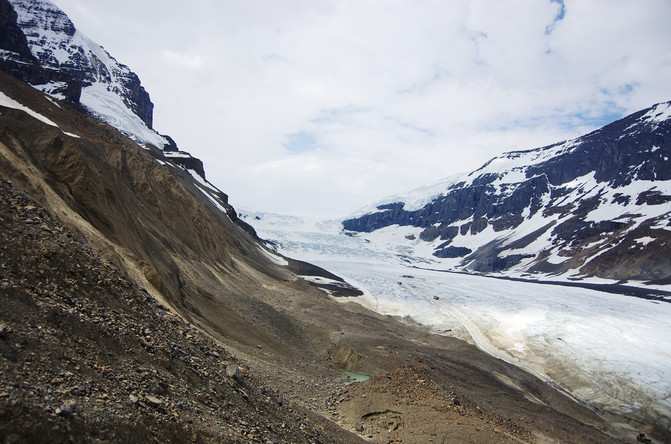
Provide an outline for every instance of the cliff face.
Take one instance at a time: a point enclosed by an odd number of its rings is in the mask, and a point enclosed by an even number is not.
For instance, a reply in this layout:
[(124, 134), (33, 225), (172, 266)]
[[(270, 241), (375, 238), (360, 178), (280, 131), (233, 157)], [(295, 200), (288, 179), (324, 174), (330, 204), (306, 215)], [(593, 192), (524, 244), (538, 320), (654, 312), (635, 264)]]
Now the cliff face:
[(403, 196), (386, 200), (360, 215), (344, 221), (344, 228), (351, 231), (370, 232), (394, 225), (419, 228), (407, 245), (430, 244), (434, 258), (452, 259), (451, 264), (458, 268), (487, 273), (511, 271), (554, 275), (567, 273), (579, 276), (596, 276), (611, 279), (630, 279), (668, 283), (671, 278), (670, 246), (671, 234), (671, 103), (666, 102), (636, 113), (577, 139), (534, 150), (511, 152), (494, 159), (472, 173), (452, 178), (431, 194), (425, 196), (420, 206), (409, 204), (416, 196)]
[(18, 16), (9, 0), (0, 0), (0, 69), (27, 83), (34, 85), (51, 85), (51, 93), (72, 104), (78, 104), (80, 99), (82, 86), (80, 82), (64, 71), (42, 65), (32, 53), (26, 37), (18, 23)]
[[(31, 53), (42, 67), (68, 75), (83, 88), (85, 100), (87, 95), (87, 89), (96, 84), (103, 86), (107, 91), (119, 97), (123, 103), (151, 129), (153, 114), (153, 105), (148, 94), (142, 86), (137, 75), (126, 66), (119, 63), (101, 47), (76, 30), (75, 26), (61, 10), (51, 3), (43, 0), (37, 1), (9, 0), (17, 16), (16, 23), (24, 35)], [(43, 79), (47, 82), (33, 85), (48, 93), (56, 94), (63, 89), (59, 79)]]
[(175, 143), (153, 130), (153, 103), (136, 74), (109, 54), (105, 49), (78, 31), (66, 14), (47, 0), (0, 0), (0, 11), (3, 28), (0, 34), (0, 67), (4, 71), (57, 99), (62, 100), (115, 127), (139, 143), (175, 150)]
[(17, 15), (12, 6), (7, 0), (0, 0), (0, 46), (3, 50), (15, 53), (18, 56), (28, 60), (33, 60), (34, 58), (31, 52), (26, 38), (17, 23)]

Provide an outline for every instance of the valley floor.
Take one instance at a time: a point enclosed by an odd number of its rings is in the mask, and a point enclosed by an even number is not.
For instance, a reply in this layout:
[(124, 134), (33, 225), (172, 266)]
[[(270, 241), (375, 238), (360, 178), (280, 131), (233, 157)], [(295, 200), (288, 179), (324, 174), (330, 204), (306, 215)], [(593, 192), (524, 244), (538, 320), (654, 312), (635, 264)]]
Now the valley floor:
[(664, 424), (671, 425), (671, 345), (667, 340), (671, 335), (671, 304), (577, 288), (491, 279), (479, 276), (421, 270), (389, 265), (325, 261), (317, 264), (340, 275), (367, 292), (358, 302), (380, 313), (409, 318), (439, 332), (471, 341), (484, 351), (496, 357), (519, 366), (547, 381), (556, 384), (582, 401), (603, 410), (631, 416), (642, 422), (663, 418)]
[(601, 409), (632, 416), (643, 420), (660, 417), (671, 420), (671, 346), (666, 339), (671, 337), (671, 304), (600, 292), (588, 289), (489, 279), (478, 276), (436, 272), (389, 265), (326, 261), (318, 264), (345, 277), (367, 292), (359, 302), (377, 312), (410, 318), (439, 332), (474, 342), (478, 347), (492, 355), (521, 367), (545, 380), (554, 382), (581, 400)]
[(644, 429), (646, 424), (656, 423), (667, 429), (671, 428), (671, 344), (667, 341), (671, 334), (671, 304), (660, 300), (640, 298), (580, 287), (491, 278), (469, 274), (434, 271), (399, 264), (397, 259), (358, 238), (320, 231), (282, 231), (274, 227), (264, 227), (261, 221), (260, 236), (277, 241), (282, 253), (314, 263), (337, 274), (365, 292), (363, 297), (347, 298), (382, 314), (393, 315), (412, 323), (419, 323), (438, 333), (467, 340), (491, 355), (522, 368), (566, 392), (575, 399), (600, 411), (618, 414), (629, 419), (624, 428)]

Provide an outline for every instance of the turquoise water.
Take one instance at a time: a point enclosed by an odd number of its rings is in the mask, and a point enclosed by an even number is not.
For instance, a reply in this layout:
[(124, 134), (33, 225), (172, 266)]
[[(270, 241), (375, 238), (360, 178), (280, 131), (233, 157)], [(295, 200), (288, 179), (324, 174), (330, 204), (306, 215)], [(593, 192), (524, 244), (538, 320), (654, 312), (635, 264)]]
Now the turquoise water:
[(369, 379), (371, 377), (368, 375), (342, 370), (340, 370), (340, 372), (346, 375), (351, 380), (345, 384), (349, 384), (357, 382), (361, 382)]

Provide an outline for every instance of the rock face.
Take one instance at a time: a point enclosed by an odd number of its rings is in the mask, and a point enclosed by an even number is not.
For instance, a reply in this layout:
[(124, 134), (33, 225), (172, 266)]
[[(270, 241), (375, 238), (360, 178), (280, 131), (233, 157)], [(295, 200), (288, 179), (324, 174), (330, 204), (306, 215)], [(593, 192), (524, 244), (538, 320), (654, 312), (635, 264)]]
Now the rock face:
[[(71, 77), (71, 82), (78, 82), (85, 91), (97, 84), (116, 96), (150, 128), (152, 128), (153, 108), (149, 95), (141, 85), (139, 78), (126, 66), (119, 63), (102, 48), (77, 31), (74, 25), (64, 13), (50, 2), (43, 0), (10, 0), (10, 3), (17, 15), (17, 24), (25, 36), (31, 53), (43, 67), (64, 73)], [(47, 82), (36, 86), (49, 94), (56, 94), (61, 85), (56, 85), (57, 80), (52, 79)]]
[[(671, 283), (671, 126), (671, 101), (642, 110), (580, 138), (533, 150), (511, 152), (493, 159), (471, 174), (451, 178), (413, 205), (416, 195), (388, 199), (360, 215), (344, 221), (345, 230), (369, 233), (389, 226), (414, 227), (419, 240), (407, 239), (409, 245), (430, 244), (436, 258), (461, 258), (450, 263), (457, 268), (488, 273), (507, 271), (601, 277), (618, 280), (628, 279)], [(409, 238), (416, 234), (410, 229)]]
[(3, 25), (0, 35), (0, 68), (27, 83), (55, 98), (80, 107), (89, 114), (115, 127), (141, 144), (150, 144), (159, 148), (176, 149), (174, 142), (153, 130), (153, 104), (138, 77), (129, 67), (120, 63), (103, 48), (78, 31), (66, 14), (47, 0), (0, 0), (0, 21)]
[(0, 69), (57, 99), (61, 100), (116, 128), (137, 142), (145, 146), (151, 145), (165, 151), (169, 162), (188, 170), (194, 171), (205, 180), (205, 173), (202, 161), (185, 152), (181, 152), (172, 138), (153, 130), (153, 104), (138, 77), (129, 67), (120, 63), (102, 47), (79, 32), (66, 14), (47, 0), (0, 0)]
[(0, 0), (0, 47), (5, 51), (12, 52), (26, 60), (35, 60), (31, 52), (26, 38), (17, 23), (17, 15), (8, 0)]

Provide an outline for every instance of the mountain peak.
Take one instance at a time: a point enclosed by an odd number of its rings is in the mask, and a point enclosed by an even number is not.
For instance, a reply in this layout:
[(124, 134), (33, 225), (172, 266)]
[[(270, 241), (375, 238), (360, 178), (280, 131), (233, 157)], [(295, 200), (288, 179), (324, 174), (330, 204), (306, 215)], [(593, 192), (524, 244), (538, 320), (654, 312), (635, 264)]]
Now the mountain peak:
[[(147, 143), (162, 148), (170, 142), (153, 130), (153, 104), (138, 77), (129, 67), (120, 63), (102, 47), (78, 31), (67, 15), (54, 4), (46, 0), (29, 1), (13, 0), (0, 0), (5, 20), (10, 26), (16, 26), (25, 37), (25, 44), (30, 52), (30, 56), (23, 51), (22, 58), (18, 57), (17, 48), (24, 47), (13, 43), (16, 38), (3, 39), (0, 43), (5, 50), (2, 55), (5, 64), (15, 62), (11, 72), (16, 76), (53, 97), (83, 106), (89, 114), (114, 126), (140, 143)], [(17, 15), (13, 24), (11, 10)]]
[(514, 276), (537, 274), (575, 280), (595, 277), (616, 280), (628, 279), (664, 283), (671, 280), (668, 264), (671, 215), (671, 102), (663, 102), (630, 115), (581, 137), (536, 149), (509, 152), (492, 159), (475, 171), (443, 182), (443, 190), (429, 189), (423, 197), (421, 190), (383, 200), (343, 222), (345, 230), (364, 232), (399, 230), (403, 236), (395, 235), (420, 257), (428, 249), (432, 253), (429, 259), (443, 267), (487, 273), (501, 273)]

